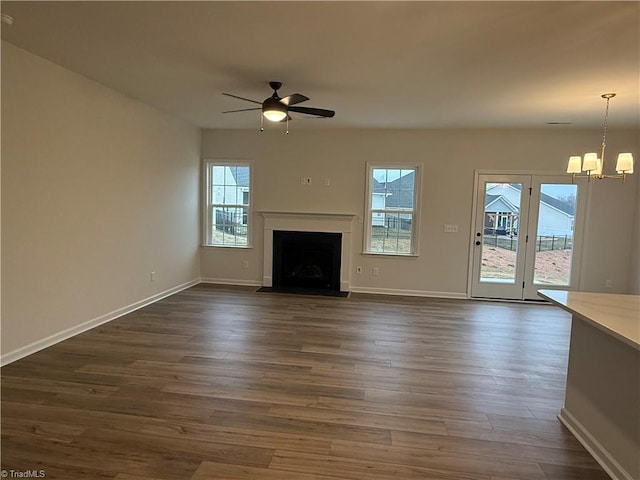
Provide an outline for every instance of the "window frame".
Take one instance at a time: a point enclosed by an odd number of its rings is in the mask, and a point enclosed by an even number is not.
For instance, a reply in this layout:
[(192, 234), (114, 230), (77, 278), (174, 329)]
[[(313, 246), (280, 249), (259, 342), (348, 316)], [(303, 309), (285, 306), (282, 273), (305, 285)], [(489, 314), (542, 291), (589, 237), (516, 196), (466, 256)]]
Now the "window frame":
[[(366, 182), (365, 217), (364, 221), (365, 225), (363, 239), (363, 255), (387, 256), (400, 257), (415, 257), (419, 256), (420, 211), (422, 186), (422, 163), (403, 163), (375, 162), (367, 162), (366, 167)], [(373, 209), (373, 169), (402, 170), (415, 170), (414, 183), (414, 198), (412, 210), (405, 209), (401, 210)], [(371, 245), (373, 226), (372, 215), (375, 211), (395, 213), (410, 213), (412, 216), (412, 227), (410, 252), (406, 253), (400, 252), (379, 252), (371, 250)]]
[[(202, 246), (216, 248), (252, 248), (253, 230), (253, 162), (250, 160), (225, 160), (205, 159), (203, 162), (203, 197), (202, 220), (203, 229), (202, 240)], [(211, 195), (212, 191), (211, 187), (212, 177), (214, 167), (235, 167), (248, 167), (249, 173), (248, 201), (247, 205), (241, 204), (214, 204)], [(231, 208), (246, 208), (247, 230), (247, 241), (246, 245), (238, 244), (217, 244), (213, 243), (212, 234), (212, 209), (217, 206)], [(241, 190), (244, 194), (247, 191)]]

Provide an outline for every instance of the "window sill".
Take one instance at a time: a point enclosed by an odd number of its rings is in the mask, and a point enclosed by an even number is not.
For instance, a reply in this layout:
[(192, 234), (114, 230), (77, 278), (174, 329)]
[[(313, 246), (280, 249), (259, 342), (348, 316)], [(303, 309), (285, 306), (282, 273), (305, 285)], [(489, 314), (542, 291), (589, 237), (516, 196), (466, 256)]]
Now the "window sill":
[(205, 244), (201, 244), (200, 247), (203, 248), (210, 248), (237, 249), (251, 249), (254, 247), (251, 245), (219, 245)]
[(362, 256), (391, 257), (396, 258), (400, 257), (401, 258), (418, 258), (420, 254), (416, 253), (412, 253), (408, 254), (402, 253), (378, 252), (368, 252), (364, 251), (366, 252), (362, 252)]

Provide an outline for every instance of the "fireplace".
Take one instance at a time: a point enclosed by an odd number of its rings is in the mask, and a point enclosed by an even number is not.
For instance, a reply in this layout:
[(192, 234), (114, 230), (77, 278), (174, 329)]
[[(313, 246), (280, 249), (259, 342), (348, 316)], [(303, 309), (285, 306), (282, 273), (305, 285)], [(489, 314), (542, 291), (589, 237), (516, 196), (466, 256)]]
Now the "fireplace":
[(305, 231), (286, 231), (274, 230), (273, 235), (273, 272), (272, 285), (274, 289), (288, 290), (292, 289), (340, 291), (341, 246), (342, 238), (342, 233), (309, 232)]
[[(332, 279), (337, 273), (339, 280), (338, 292), (345, 292), (350, 291), (350, 282), (353, 220), (357, 215), (341, 213), (290, 212), (261, 211), (260, 215), (264, 218), (263, 267), (263, 287), (272, 287), (274, 278), (274, 235), (276, 231), (306, 233), (325, 233), (338, 235), (340, 247), (333, 255), (338, 255), (340, 260), (337, 268), (332, 271)], [(329, 292), (332, 290), (323, 290)]]

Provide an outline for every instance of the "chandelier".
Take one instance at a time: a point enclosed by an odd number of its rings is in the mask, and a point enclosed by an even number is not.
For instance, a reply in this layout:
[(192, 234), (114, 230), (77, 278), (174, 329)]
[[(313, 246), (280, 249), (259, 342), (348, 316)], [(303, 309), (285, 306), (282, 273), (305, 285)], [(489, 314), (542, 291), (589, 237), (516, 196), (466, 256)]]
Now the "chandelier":
[[(617, 179), (625, 179), (626, 175), (633, 173), (633, 157), (631, 153), (621, 153), (618, 155), (615, 169), (617, 174), (604, 174), (603, 171), (605, 160), (607, 125), (610, 99), (616, 96), (616, 93), (605, 93), (600, 96), (606, 100), (606, 107), (604, 120), (602, 144), (600, 158), (596, 152), (585, 153), (584, 157), (576, 156), (570, 156), (567, 168), (567, 173), (572, 174), (573, 178), (580, 177), (587, 177), (589, 180), (610, 178)], [(587, 174), (580, 174), (585, 171)]]

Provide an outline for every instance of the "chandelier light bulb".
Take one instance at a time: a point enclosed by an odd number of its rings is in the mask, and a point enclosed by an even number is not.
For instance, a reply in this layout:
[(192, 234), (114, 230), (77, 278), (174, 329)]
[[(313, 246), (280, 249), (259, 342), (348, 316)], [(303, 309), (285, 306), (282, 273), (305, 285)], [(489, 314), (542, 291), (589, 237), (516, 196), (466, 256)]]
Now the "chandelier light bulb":
[(618, 174), (629, 174), (633, 173), (633, 158), (632, 153), (620, 153), (618, 156), (616, 166), (616, 170)]

